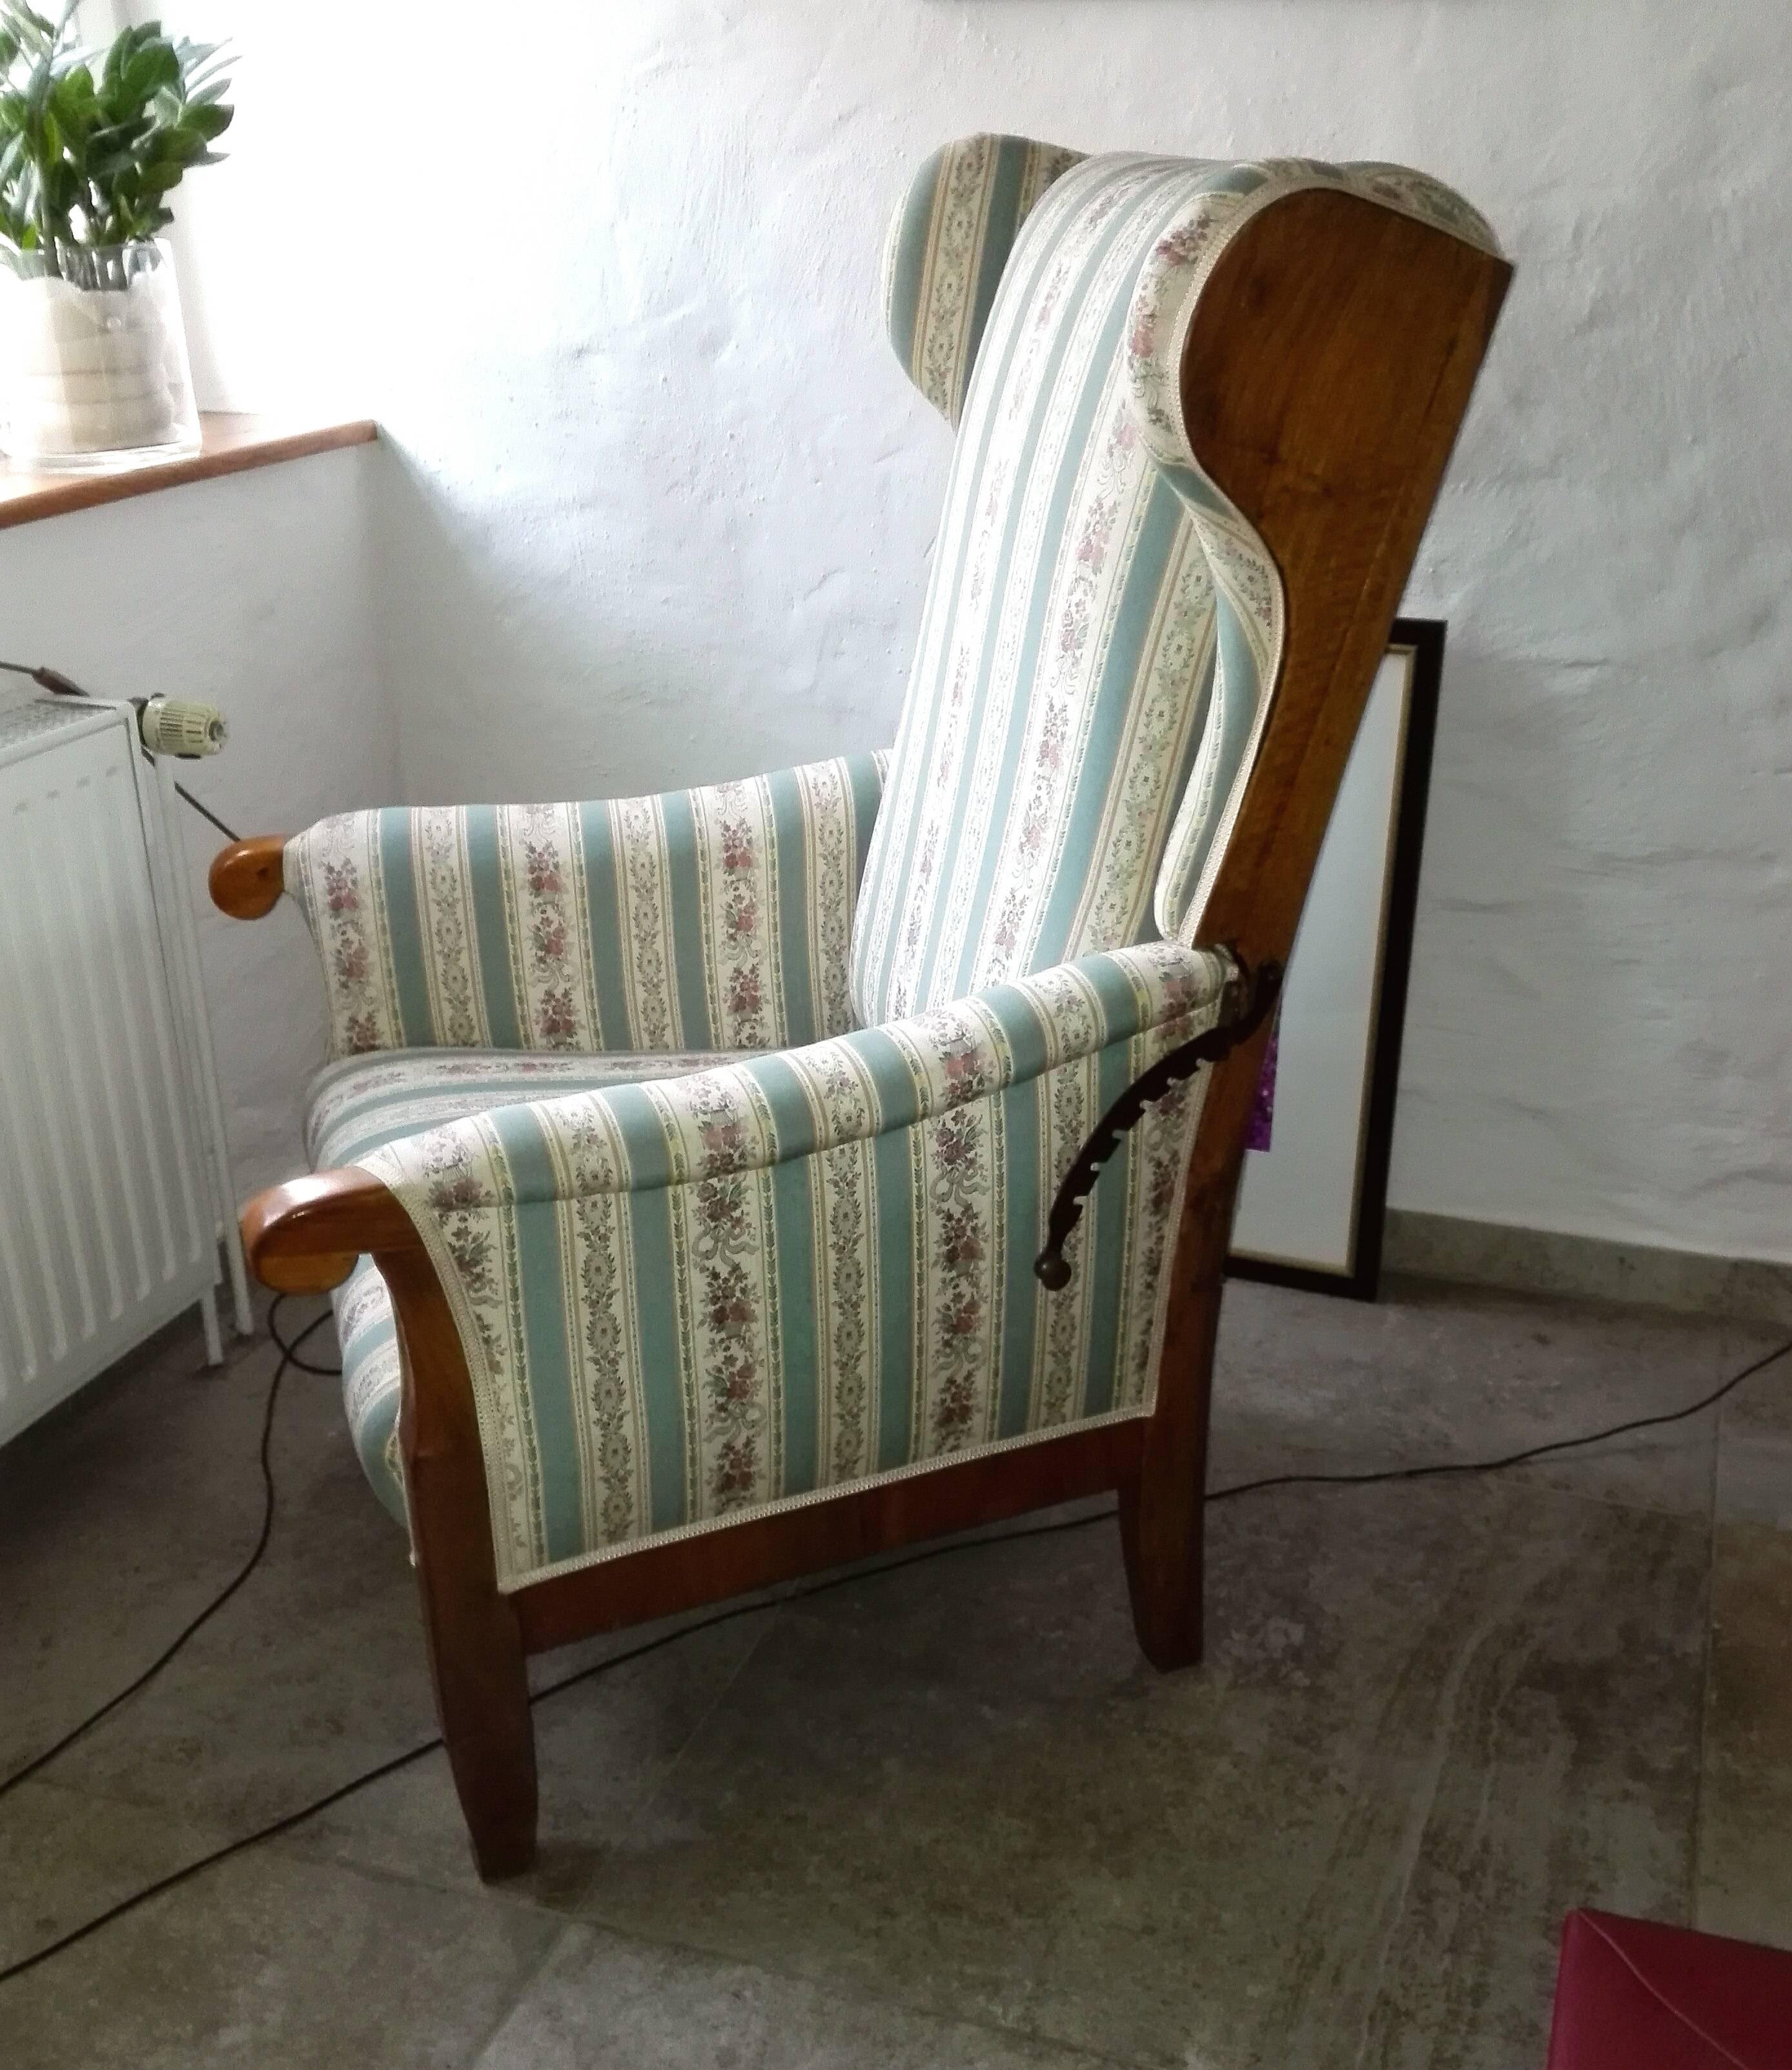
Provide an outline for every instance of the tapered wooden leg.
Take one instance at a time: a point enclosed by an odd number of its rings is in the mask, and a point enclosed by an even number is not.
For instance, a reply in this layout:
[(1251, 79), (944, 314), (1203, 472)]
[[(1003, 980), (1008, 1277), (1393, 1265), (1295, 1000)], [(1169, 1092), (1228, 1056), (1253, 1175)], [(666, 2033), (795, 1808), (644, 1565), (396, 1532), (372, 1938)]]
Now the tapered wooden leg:
[(1119, 1526), (1135, 1630), (1146, 1659), (1163, 1671), (1197, 1663), (1203, 1646), (1204, 1515), (1213, 1361), (1245, 1121), (1267, 1035), (1266, 1028), (1204, 1076), (1203, 1105), (1176, 1230), (1157, 1395), (1136, 1476), (1119, 1487)]
[(1204, 1513), (1212, 1369), (1219, 1306), (1217, 1287), (1201, 1290), (1185, 1319), (1193, 1341), (1165, 1348), (1176, 1350), (1180, 1372), (1175, 1413), (1153, 1415), (1137, 1476), (1119, 1489), (1119, 1527), (1135, 1625), (1141, 1650), (1153, 1666), (1164, 1671), (1193, 1665), (1201, 1659), (1203, 1643)]
[(480, 1876), (488, 1881), (520, 1874), (532, 1866), (536, 1850), (538, 1790), (534, 1745), (523, 1649), (514, 1612), (496, 1593), (485, 1606), (437, 1596), (419, 1557), (419, 1580), (437, 1713)]
[(513, 1606), (497, 1588), (487, 1485), (470, 1380), (451, 1315), (426, 1255), (419, 1251), (375, 1255), (392, 1294), (403, 1367), (401, 1438), (411, 1533), (437, 1712), (480, 1875), (486, 1881), (522, 1873), (535, 1855), (538, 1794), (533, 1728), (521, 1630)]

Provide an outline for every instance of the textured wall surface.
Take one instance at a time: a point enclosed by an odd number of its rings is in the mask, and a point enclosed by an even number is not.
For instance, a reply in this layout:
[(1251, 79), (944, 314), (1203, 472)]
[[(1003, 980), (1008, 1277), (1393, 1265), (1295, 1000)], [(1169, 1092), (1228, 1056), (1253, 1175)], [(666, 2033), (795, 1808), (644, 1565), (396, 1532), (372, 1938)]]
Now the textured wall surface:
[(395, 711), (403, 789), (412, 800), (593, 792), (724, 775), (889, 738), (906, 673), (947, 461), (947, 434), (898, 373), (881, 334), (876, 268), (886, 215), (915, 158), (953, 133), (1003, 128), (1085, 147), (1402, 158), (1458, 183), (1503, 231), (1520, 276), (1408, 603), (1453, 624), (1396, 1153), (1393, 1198), (1403, 1207), (1736, 1254), (1792, 1258), (1792, 931), (1786, 924), (1792, 769), (1792, 426), (1785, 318), (1792, 296), (1792, 10), (1755, 0), (636, 0), (628, 6), (544, 0), (509, 43), (468, 0), (193, 0), (182, 23), (232, 34), (243, 51), (233, 163), (194, 183), (184, 256), (210, 399), (269, 406), (321, 395), (380, 415), (393, 440), (378, 466), (380, 678)]
[[(178, 769), (185, 785), (241, 832), (295, 825), (346, 804), (378, 803), (398, 783), (395, 722), (378, 688), (366, 503), (377, 454), (363, 447), (0, 531), (0, 656), (57, 666), (96, 696), (197, 696), (227, 710), (231, 734), (223, 756)], [(178, 823), (190, 873), (237, 1182), (245, 1193), (301, 1168), (297, 1094), (324, 1052), (325, 1015), (315, 955), (301, 917), (289, 905), (253, 927), (217, 914), (203, 891), (204, 871), (222, 837), (183, 806)]]

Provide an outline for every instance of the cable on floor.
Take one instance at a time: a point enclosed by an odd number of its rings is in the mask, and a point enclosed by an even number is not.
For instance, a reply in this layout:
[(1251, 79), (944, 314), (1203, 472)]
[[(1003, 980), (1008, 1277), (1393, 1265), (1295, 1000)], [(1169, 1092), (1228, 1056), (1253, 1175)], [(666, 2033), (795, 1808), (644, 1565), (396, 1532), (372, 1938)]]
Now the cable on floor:
[(1792, 1340), (1789, 1340), (1731, 1377), (1701, 1399), (1675, 1411), (1631, 1420), (1585, 1435), (1546, 1442), (1498, 1458), (1474, 1462), (1445, 1462), (1364, 1472), (1279, 1475), (1266, 1477), (1209, 1492), (1205, 1499), (1210, 1503), (1277, 1487), (1315, 1485), (1352, 1485), (1406, 1481), (1438, 1476), (1483, 1474), (1503, 1471), (1553, 1454), (1587, 1446), (1638, 1431), (1670, 1425), (1688, 1419), (1714, 1406), (1749, 1379), (1792, 1352)]
[[(232, 1577), (190, 1620), (169, 1644), (130, 1682), (23, 1767), (0, 1782), (0, 1799), (23, 1784), (139, 1691), (172, 1661), (199, 1630), (238, 1593), (260, 1561), (272, 1536), (276, 1496), (269, 1455), (274, 1419), (282, 1379), (288, 1364), (299, 1364), (296, 1348), (328, 1319), (328, 1311), (305, 1327), (290, 1349), (282, 1345), (284, 1355), (269, 1385), (262, 1420), (258, 1455), (264, 1491), (263, 1516), (254, 1547)], [(301, 1369), (316, 1372), (329, 1369), (305, 1366)]]
[(305, 1374), (322, 1377), (342, 1378), (342, 1366), (313, 1364), (299, 1356), (300, 1348), (317, 1328), (330, 1318), (331, 1311), (325, 1311), (308, 1324), (289, 1342), (281, 1336), (278, 1325), (281, 1308), (292, 1296), (284, 1293), (276, 1294), (271, 1303), (268, 1319), (268, 1329), (271, 1340), (282, 1355), (282, 1362)]
[[(951, 1540), (879, 1564), (771, 1595), (751, 1598), (671, 1630), (545, 1685), (530, 1697), (531, 1706), (698, 1633), (796, 1601), (805, 1600), (939, 1558), (1090, 1527), (1114, 1516), (1115, 1504), (1085, 1516)], [(1445, 1462), (1367, 1472), (1268, 1476), (1209, 1492), (1205, 1500), (1213, 1503), (1283, 1487), (1362, 1485), (1500, 1471), (1532, 1461), (1640, 1430), (1681, 1422), (1714, 1406), (1749, 1380), (1792, 1352), (1791, 1338), (1733, 1374), (1707, 1395), (1679, 1409), (1628, 1422), (1579, 1437), (1550, 1442), (1488, 1461)], [(235, 1855), (289, 1831), (358, 1791), (441, 1749), (437, 1734), (272, 1822), (218, 1847), (122, 1899), (98, 1915), (0, 1971), (0, 1986), (24, 1974), (142, 1904)], [(140, 1676), (0, 1787), (0, 1796), (42, 1767), (151, 1679), (242, 1585), (264, 1552), (272, 1530), (274, 1498), (268, 1446), (280, 1381), (289, 1364), (325, 1376), (338, 1371), (300, 1361), (297, 1349), (328, 1315), (319, 1315), (288, 1344), (275, 1328), (282, 1296), (270, 1311), (269, 1331), (282, 1356), (269, 1389), (260, 1448), (266, 1498), (263, 1530), (251, 1557), (227, 1585)]]

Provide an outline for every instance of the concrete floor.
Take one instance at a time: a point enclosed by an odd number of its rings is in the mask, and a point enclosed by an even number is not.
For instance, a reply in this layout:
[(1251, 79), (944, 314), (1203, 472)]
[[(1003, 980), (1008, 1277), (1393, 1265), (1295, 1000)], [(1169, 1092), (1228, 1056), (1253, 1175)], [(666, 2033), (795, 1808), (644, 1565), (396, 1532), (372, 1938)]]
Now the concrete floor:
[[(191, 1880), (0, 1991), (0, 2056), (11, 2070), (87, 2065), (621, 2066), (1541, 2066), (1560, 1916), (1583, 1902), (1792, 1945), (1792, 1360), (1696, 1422), (1496, 1478), (1258, 1494), (1212, 1512), (1209, 1659), (1199, 1671), (1161, 1679), (1135, 1652), (1112, 1524), (960, 1554), (698, 1634), (542, 1704), (542, 1860), (531, 1880), (487, 1891), (473, 1877), (439, 1755)], [(330, 1381), (292, 1377), (277, 1429), (280, 1516), (265, 1566), (159, 1681), (0, 1807), (0, 1965), (149, 1880), (428, 1737), (433, 1727), (403, 1544), (359, 1479)], [(1228, 1297), (1213, 1485), (1261, 1474), (1487, 1454), (1683, 1404), (1773, 1342), (1765, 1329), (1412, 1285), (1373, 1308), (1241, 1285)], [(252, 1462), (271, 1355), (259, 1346), (213, 1376), (184, 1332), (0, 1454), (0, 1775), (125, 1680), (211, 1593), (253, 1541), (260, 1495)]]

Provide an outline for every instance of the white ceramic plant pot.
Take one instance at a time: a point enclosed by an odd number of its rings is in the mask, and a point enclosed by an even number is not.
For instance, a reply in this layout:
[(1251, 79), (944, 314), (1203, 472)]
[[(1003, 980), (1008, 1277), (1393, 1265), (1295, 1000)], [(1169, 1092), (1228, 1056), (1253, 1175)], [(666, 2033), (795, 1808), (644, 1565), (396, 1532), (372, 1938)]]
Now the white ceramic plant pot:
[(52, 258), (39, 253), (0, 255), (0, 446), (18, 464), (45, 470), (81, 471), (136, 464), (199, 446), (199, 428), (174, 269), (166, 245), (147, 241), (109, 248), (57, 247)]

